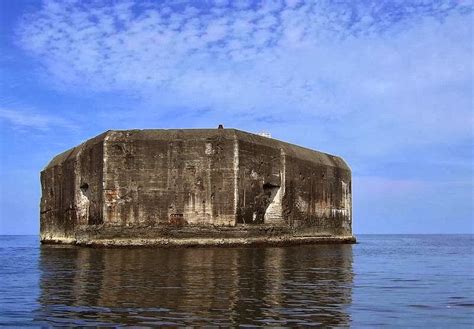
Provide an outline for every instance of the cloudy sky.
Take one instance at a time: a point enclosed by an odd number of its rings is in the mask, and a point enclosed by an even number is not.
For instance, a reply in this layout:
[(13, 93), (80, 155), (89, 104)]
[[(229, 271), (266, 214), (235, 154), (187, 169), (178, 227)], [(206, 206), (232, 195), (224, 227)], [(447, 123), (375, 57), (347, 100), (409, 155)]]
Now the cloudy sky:
[(219, 124), (253, 132), (268, 131), (276, 138), (345, 157), (353, 170), (354, 233), (474, 233), (473, 199), (473, 2), (468, 0), (444, 1), (361, 1), (351, 0), (329, 1), (52, 1), (15, 0), (0, 3), (0, 234), (37, 234), (39, 227), (40, 171), (54, 155), (108, 129), (215, 127)]

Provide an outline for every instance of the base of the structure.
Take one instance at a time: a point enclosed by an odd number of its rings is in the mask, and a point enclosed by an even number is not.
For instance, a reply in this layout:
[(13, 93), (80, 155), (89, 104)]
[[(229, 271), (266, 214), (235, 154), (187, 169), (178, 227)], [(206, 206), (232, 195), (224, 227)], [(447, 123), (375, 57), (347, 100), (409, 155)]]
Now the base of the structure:
[(307, 244), (349, 244), (356, 243), (356, 238), (353, 236), (284, 236), (280, 237), (264, 237), (242, 238), (184, 238), (180, 239), (172, 238), (147, 238), (145, 239), (137, 238), (99, 239), (79, 240), (68, 238), (60, 238), (42, 239), (41, 242), (45, 244), (66, 244), (91, 247), (231, 247), (254, 246), (281, 246)]

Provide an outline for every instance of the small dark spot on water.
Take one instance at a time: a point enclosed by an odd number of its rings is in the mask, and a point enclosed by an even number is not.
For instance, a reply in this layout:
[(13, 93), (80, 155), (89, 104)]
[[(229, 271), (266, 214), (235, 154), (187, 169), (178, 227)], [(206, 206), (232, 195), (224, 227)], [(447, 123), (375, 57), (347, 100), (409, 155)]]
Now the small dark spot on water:
[(474, 303), (450, 303), (449, 306), (462, 307), (467, 307), (471, 308), (474, 307)]
[(395, 282), (419, 282), (422, 280), (412, 279), (393, 279), (390, 281)]
[(382, 286), (379, 288), (391, 290), (398, 289), (396, 290), (403, 289), (411, 289), (411, 287), (409, 286), (396, 285), (392, 286)]
[(412, 305), (408, 305), (408, 306), (416, 308), (427, 309), (435, 309), (435, 307), (429, 305), (415, 304), (410, 304)]

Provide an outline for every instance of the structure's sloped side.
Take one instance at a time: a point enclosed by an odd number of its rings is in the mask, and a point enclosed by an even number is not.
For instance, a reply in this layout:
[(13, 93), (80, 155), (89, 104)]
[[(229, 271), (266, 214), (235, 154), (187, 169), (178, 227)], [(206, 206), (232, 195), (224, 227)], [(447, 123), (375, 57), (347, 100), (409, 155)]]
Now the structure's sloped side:
[(73, 241), (77, 230), (82, 226), (97, 225), (103, 223), (102, 202), (103, 188), (102, 184), (103, 178), (103, 144), (105, 133), (55, 157), (41, 173), (42, 196), (40, 207), (40, 228), (42, 240), (50, 240)]
[(107, 226), (121, 226), (129, 228), (152, 227), (159, 225), (179, 226), (188, 225), (234, 225), (235, 221), (233, 196), (234, 192), (234, 171), (233, 164), (234, 158), (232, 133), (222, 130), (137, 130), (135, 131), (111, 131), (106, 138), (105, 147), (104, 211)]
[(237, 223), (246, 224), (266, 224), (291, 227), (298, 235), (327, 235), (348, 236), (352, 235), (351, 200), (351, 170), (341, 158), (257, 135), (236, 131), (239, 150), (239, 165)]
[(325, 234), (339, 236), (348, 236), (352, 235), (351, 225), (352, 221), (351, 214), (351, 172), (343, 168), (332, 166), (324, 166), (294, 157), (286, 156), (286, 174), (285, 193), (283, 202), (284, 206), (284, 215), (290, 225), (298, 230), (300, 234), (309, 235)]

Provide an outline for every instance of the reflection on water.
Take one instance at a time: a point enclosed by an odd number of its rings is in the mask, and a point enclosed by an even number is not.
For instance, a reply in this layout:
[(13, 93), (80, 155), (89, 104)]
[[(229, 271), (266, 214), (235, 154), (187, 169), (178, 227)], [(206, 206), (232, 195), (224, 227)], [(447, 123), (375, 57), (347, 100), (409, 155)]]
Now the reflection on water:
[(347, 326), (351, 323), (348, 308), (351, 303), (353, 278), (351, 245), (322, 245), (284, 248), (175, 249), (97, 249), (50, 246), (42, 246), (40, 254), (40, 288), (39, 307), (34, 315), (36, 321), (50, 325), (66, 324), (85, 325), (127, 324), (131, 325), (186, 324), (205, 324), (228, 325), (244, 324), (263, 325), (316, 325)]
[(127, 324), (144, 327), (159, 324), (176, 324), (187, 325), (212, 324), (224, 326), (238, 324), (285, 326), (320, 324), (327, 326), (367, 328), (391, 327), (474, 328), (474, 235), (361, 235), (357, 245), (306, 246), (282, 248), (214, 249), (89, 249), (69, 247), (40, 246), (38, 236), (0, 236), (0, 327), (51, 326), (83, 326)]

